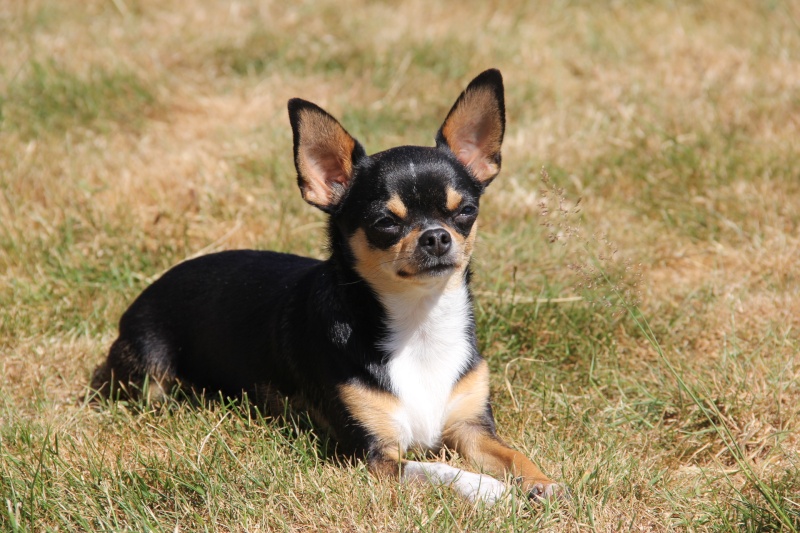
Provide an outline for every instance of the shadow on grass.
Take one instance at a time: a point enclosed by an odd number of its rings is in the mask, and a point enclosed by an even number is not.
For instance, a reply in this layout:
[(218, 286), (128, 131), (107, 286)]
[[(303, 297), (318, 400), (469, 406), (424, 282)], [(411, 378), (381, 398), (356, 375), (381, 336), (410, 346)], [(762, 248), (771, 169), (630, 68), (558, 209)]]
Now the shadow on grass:
[(141, 388), (131, 385), (126, 389), (110, 389), (105, 395), (90, 389), (78, 400), (99, 410), (106, 410), (113, 416), (123, 410), (135, 416), (149, 416), (166, 419), (176, 413), (183, 412), (188, 409), (197, 413), (210, 412), (221, 414), (222, 418), (233, 418), (247, 425), (254, 425), (277, 432), (287, 444), (300, 440), (311, 443), (314, 448), (314, 456), (339, 466), (350, 464), (359, 457), (355, 454), (341, 450), (332, 434), (321, 424), (314, 421), (309, 411), (293, 407), (288, 399), (271, 394), (269, 398), (261, 397), (244, 392), (239, 395), (227, 395), (221, 392), (211, 393), (196, 390), (191, 387), (176, 385), (166, 394), (156, 399), (149, 399), (150, 384), (146, 381)]

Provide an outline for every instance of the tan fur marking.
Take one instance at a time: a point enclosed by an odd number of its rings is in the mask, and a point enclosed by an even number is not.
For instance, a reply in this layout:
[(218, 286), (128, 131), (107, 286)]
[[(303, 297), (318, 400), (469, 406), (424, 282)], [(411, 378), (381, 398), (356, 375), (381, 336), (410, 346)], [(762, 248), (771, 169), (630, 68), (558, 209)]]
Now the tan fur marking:
[(548, 484), (553, 483), (530, 459), (523, 454), (509, 447), (497, 438), (486, 435), (477, 438), (478, 458), (476, 462), (483, 462), (490, 471), (493, 467), (496, 472), (507, 472), (519, 480), (523, 490), (530, 491), (536, 483)]
[(446, 226), (446, 227), (460, 247), (461, 253), (461, 257), (459, 261), (459, 266), (448, 281), (447, 290), (451, 290), (456, 289), (461, 286), (465, 270), (469, 263), (473, 251), (477, 233), (478, 222), (475, 221), (466, 239), (459, 233)]
[(473, 249), (477, 233), (478, 222), (476, 220), (472, 226), (469, 234), (465, 237), (455, 229), (448, 225), (442, 223), (442, 227), (448, 231), (453, 239), (458, 245), (461, 251), (461, 255), (464, 263), (466, 264), (470, 259)]
[(458, 159), (471, 170), (477, 179), (482, 182), (488, 182), (499, 173), (500, 168), (496, 161), (495, 156), (500, 153), (502, 140), (502, 122), (498, 119), (501, 113), (493, 92), (488, 88), (482, 87), (466, 91), (463, 99), (448, 118), (442, 128), (442, 134)]
[(509, 447), (497, 437), (489, 433), (487, 429), (482, 426), (464, 421), (464, 423), (455, 423), (447, 429), (443, 436), (443, 444), (463, 455), (481, 470), (499, 477), (509, 474), (520, 482), (521, 487), (526, 491), (531, 491), (538, 482), (545, 485), (553, 483), (530, 459), (523, 454)]
[(394, 422), (394, 414), (398, 407), (398, 399), (389, 393), (351, 384), (344, 384), (339, 387), (339, 394), (348, 411), (361, 427), (380, 441), (379, 447), (383, 449), (387, 457), (396, 461), (400, 459), (399, 441), (397, 428)]
[(358, 229), (350, 240), (350, 246), (356, 258), (356, 270), (379, 294), (394, 293), (400, 292), (408, 289), (409, 285), (415, 283), (414, 278), (403, 278), (398, 273), (414, 274), (414, 270), (410, 265), (410, 258), (417, 244), (420, 234), (419, 230), (413, 230), (396, 244), (387, 250), (383, 250), (370, 246), (365, 233), (362, 229)]
[(297, 165), (302, 181), (301, 189), (305, 200), (313, 204), (324, 206), (335, 204), (340, 198), (352, 176), (352, 153), (355, 146), (355, 141), (333, 118), (304, 109), (299, 116), (300, 144), (298, 148)]
[(445, 435), (449, 428), (463, 422), (477, 422), (484, 413), (489, 398), (489, 371), (487, 361), (481, 361), (475, 368), (465, 375), (457, 382), (452, 391), (447, 406), (447, 416), (444, 426)]
[(399, 407), (397, 398), (388, 393), (353, 384), (344, 384), (339, 387), (340, 397), (351, 415), (362, 428), (378, 440), (377, 447), (377, 454), (369, 459), (368, 466), (370, 472), (379, 477), (396, 478), (400, 476), (402, 469), (404, 450), (400, 449), (397, 428), (394, 423), (394, 413)]
[(394, 193), (390, 198), (387, 204), (387, 209), (399, 218), (404, 219), (408, 213), (407, 208), (397, 193)]
[(471, 228), (470, 232), (467, 237), (464, 241), (464, 254), (467, 258), (471, 257), (476, 239), (478, 226), (478, 221), (476, 220), (473, 224)]
[(446, 205), (447, 209), (451, 211), (455, 211), (459, 206), (463, 198), (461, 194), (452, 187), (448, 186), (446, 192)]

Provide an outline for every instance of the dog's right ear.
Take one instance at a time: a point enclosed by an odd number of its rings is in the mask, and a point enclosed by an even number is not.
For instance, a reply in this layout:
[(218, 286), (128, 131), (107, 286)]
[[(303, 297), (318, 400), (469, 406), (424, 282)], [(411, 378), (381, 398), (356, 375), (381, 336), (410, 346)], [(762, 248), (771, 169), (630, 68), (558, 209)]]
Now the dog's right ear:
[(485, 188), (499, 173), (501, 165), (501, 149), (505, 128), (504, 90), (502, 76), (497, 69), (489, 69), (476, 77), (461, 94), (451, 109), (436, 137), (437, 147), (449, 149)]
[(294, 142), (294, 158), (298, 176), (298, 183), (304, 199), (309, 203), (327, 212), (331, 212), (338, 204), (351, 183), (355, 166), (359, 160), (366, 155), (362, 146), (328, 113), (313, 103), (295, 97), (287, 102)]

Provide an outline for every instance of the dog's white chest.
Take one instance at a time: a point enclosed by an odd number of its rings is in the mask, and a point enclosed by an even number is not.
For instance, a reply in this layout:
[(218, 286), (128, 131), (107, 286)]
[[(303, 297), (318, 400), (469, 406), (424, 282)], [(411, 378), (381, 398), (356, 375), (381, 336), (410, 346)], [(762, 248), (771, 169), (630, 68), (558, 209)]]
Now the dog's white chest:
[(440, 442), (448, 401), (454, 384), (469, 361), (471, 346), (469, 335), (469, 300), (465, 286), (433, 297), (424, 298), (409, 296), (384, 299), (389, 316), (391, 332), (384, 345), (391, 355), (388, 370), (391, 391), (399, 398), (399, 409), (395, 412), (395, 416), (401, 448), (405, 450), (411, 447), (436, 448)]

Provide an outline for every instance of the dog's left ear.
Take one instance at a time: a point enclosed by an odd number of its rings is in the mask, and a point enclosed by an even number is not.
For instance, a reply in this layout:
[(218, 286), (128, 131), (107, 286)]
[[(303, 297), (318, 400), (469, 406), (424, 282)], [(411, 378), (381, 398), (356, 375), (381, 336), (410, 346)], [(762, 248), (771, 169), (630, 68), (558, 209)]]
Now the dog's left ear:
[(289, 117), (293, 132), (295, 165), (298, 173), (298, 183), (304, 199), (309, 203), (329, 213), (335, 209), (351, 184), (356, 164), (366, 154), (363, 148), (339, 123), (336, 119), (315, 104), (295, 97), (288, 102)]
[(448, 114), (436, 137), (436, 145), (440, 148), (448, 148), (484, 187), (489, 184), (500, 171), (501, 163), (501, 148), (505, 126), (504, 91), (501, 73), (495, 69), (490, 69), (477, 76), (462, 93)]

